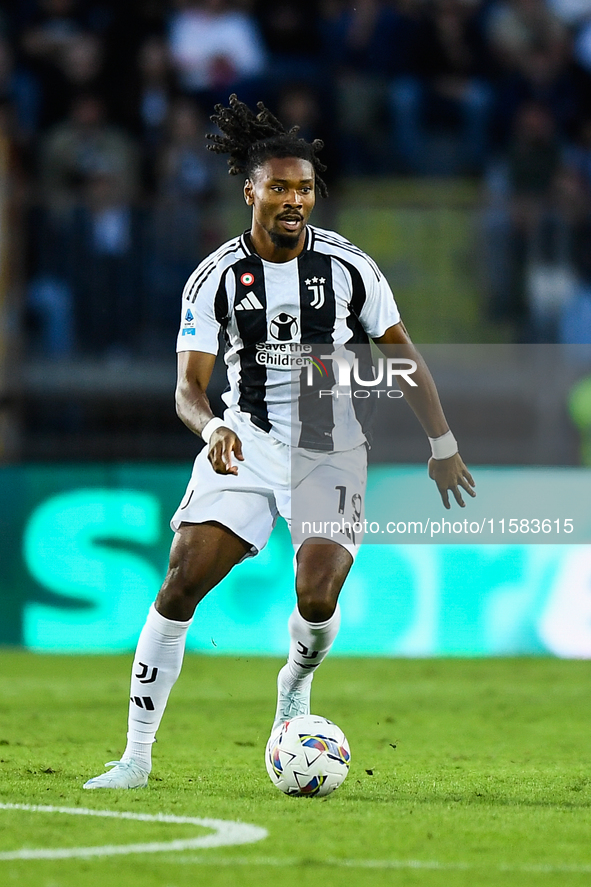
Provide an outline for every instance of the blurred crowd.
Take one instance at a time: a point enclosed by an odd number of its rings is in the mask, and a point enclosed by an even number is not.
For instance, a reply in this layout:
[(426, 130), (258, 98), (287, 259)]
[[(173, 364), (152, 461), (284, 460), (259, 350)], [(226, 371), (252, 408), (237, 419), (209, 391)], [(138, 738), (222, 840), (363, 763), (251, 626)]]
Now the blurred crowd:
[(26, 198), (26, 278), (30, 342), (45, 355), (121, 355), (170, 351), (182, 285), (199, 260), (220, 241), (215, 224), (223, 165), (203, 148), (213, 106), (234, 91), (248, 104), (263, 99), (287, 125), (300, 125), (303, 136), (324, 138), (328, 185), (345, 175), (466, 175), (481, 178), (487, 195), (483, 220), (490, 317), (511, 323), (521, 341), (578, 341), (591, 327), (591, 0), (125, 0), (21, 0), (0, 5), (0, 129), (11, 146), (14, 167)]

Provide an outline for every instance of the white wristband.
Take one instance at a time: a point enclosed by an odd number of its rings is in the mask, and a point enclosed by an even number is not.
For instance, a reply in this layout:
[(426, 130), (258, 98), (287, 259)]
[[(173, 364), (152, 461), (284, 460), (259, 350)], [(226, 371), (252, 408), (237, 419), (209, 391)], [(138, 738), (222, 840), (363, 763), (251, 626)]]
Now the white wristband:
[(458, 452), (458, 447), (457, 442), (451, 431), (449, 431), (437, 438), (428, 438), (431, 445), (433, 458), (438, 460), (450, 458)]
[(208, 421), (204, 427), (201, 432), (201, 436), (203, 440), (207, 443), (209, 443), (211, 437), (215, 430), (224, 425), (224, 423), (222, 419), (218, 417), (214, 417)]

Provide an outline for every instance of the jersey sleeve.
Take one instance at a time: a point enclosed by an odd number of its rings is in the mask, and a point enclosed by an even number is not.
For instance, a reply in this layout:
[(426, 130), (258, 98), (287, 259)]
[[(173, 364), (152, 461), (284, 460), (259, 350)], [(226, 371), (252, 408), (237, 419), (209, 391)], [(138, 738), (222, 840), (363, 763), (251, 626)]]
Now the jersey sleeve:
[(359, 313), (359, 319), (363, 327), (369, 336), (374, 339), (383, 335), (388, 328), (400, 322), (401, 318), (399, 310), (388, 282), (382, 273), (374, 266), (367, 272), (363, 274), (365, 286), (366, 297)]
[(183, 292), (181, 314), (181, 322), (177, 340), (176, 352), (187, 351), (198, 351), (214, 354), (218, 354), (220, 322), (216, 316), (216, 297), (220, 282), (220, 275), (214, 266), (210, 271), (207, 267), (199, 266), (187, 281)]

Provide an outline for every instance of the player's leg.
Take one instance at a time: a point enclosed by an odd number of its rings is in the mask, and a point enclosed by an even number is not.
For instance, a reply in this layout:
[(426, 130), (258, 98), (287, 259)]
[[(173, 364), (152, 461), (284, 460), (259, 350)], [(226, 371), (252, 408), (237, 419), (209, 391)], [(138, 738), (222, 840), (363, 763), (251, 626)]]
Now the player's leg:
[(297, 604), (289, 619), (290, 648), (287, 662), (278, 675), (278, 700), (273, 729), (296, 715), (309, 713), (311, 683), (315, 671), (327, 655), (337, 635), (340, 625), (339, 594), (353, 562), (352, 554), (339, 543), (324, 539), (307, 539), (298, 550), (296, 558), (296, 584)]
[(353, 562), (353, 558), (349, 550), (339, 543), (327, 539), (312, 538), (305, 541), (299, 549), (296, 556), (296, 590), (299, 612), (305, 620), (311, 623), (324, 623), (332, 618), (336, 610), (339, 595)]
[(215, 521), (196, 524), (182, 524), (174, 537), (171, 549), (167, 574), (155, 602), (155, 608), (165, 619), (185, 622), (191, 620), (197, 605), (229, 572), (232, 568), (251, 552), (252, 546), (227, 527)]
[(181, 670), (187, 632), (195, 609), (200, 600), (227, 575), (230, 570), (251, 551), (251, 545), (216, 521), (200, 524), (182, 524), (176, 533), (171, 548), (168, 572), (139, 638), (132, 670), (127, 746), (120, 762), (116, 762), (113, 770), (87, 782), (84, 788), (132, 788), (146, 785), (151, 766), (151, 749), (172, 688)]
[(278, 699), (273, 731), (283, 722), (296, 715), (309, 713), (311, 683), (314, 673), (329, 651), (337, 635), (340, 624), (339, 595), (362, 540), (367, 463), (366, 447), (362, 445), (350, 451), (322, 454), (299, 450), (292, 454), (291, 530), (293, 543), (297, 547), (296, 566), (296, 584), (297, 604), (289, 620), (290, 647), (287, 664), (278, 673)]
[(122, 760), (133, 759), (151, 764), (151, 748), (171, 690), (179, 675), (184, 654), (186, 635), (197, 605), (250, 550), (250, 545), (227, 528), (215, 522), (181, 525), (174, 538), (166, 577), (140, 636), (133, 664), (130, 699), (128, 743)]

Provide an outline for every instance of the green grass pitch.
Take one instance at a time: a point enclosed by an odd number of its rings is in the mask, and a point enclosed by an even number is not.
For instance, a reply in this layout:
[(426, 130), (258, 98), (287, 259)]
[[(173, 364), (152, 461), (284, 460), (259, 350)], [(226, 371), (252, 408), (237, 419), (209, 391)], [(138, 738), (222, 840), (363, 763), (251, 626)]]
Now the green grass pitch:
[(198, 826), (0, 808), (0, 884), (4, 887), (185, 887), (197, 885), (256, 887), (269, 882), (287, 887), (321, 881), (328, 887), (380, 885), (438, 887), (587, 885), (591, 884), (590, 667), (587, 663), (539, 659), (481, 660), (401, 660), (329, 658), (316, 675), (312, 709), (343, 727), (352, 746), (351, 772), (342, 787), (327, 799), (291, 799), (274, 789), (267, 776), (262, 756), (275, 704), (275, 678), (280, 662), (270, 659), (188, 656), (155, 745), (153, 772), (148, 789), (124, 792), (83, 792), (81, 783), (121, 753), (124, 742), (130, 657), (53, 657), (6, 651), (0, 655), (0, 804), (36, 805), (240, 821), (266, 829), (269, 836), (257, 843), (213, 848), (81, 858), (8, 860), (3, 855), (25, 848), (64, 849), (180, 841), (209, 833)]

